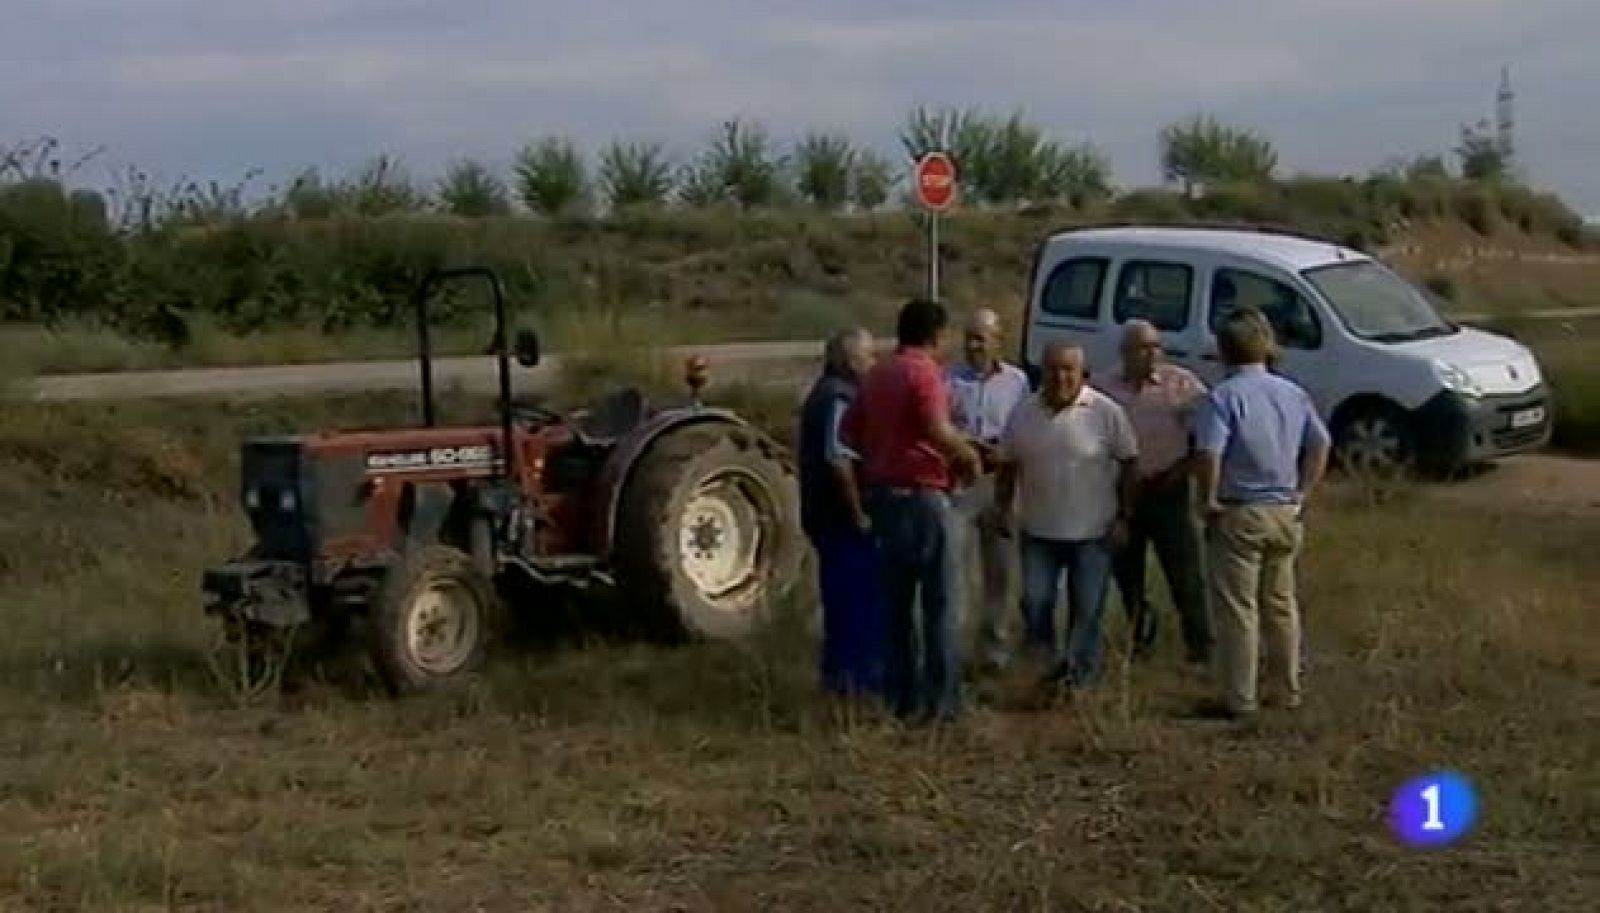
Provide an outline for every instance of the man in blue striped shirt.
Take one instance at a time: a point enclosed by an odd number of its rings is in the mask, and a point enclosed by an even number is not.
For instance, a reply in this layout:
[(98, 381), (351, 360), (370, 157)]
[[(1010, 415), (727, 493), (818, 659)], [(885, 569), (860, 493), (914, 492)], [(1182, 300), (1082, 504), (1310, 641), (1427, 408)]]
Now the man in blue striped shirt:
[(964, 563), (976, 555), (982, 592), (978, 600), (976, 624), (980, 650), (987, 667), (995, 671), (1007, 665), (1009, 656), (1005, 620), (1016, 570), (1017, 546), (993, 524), (995, 485), (993, 470), (995, 451), (1016, 407), (1032, 394), (1028, 378), (1022, 370), (1000, 358), (1002, 327), (997, 312), (984, 308), (973, 315), (966, 326), (964, 340), (965, 360), (947, 371), (953, 423), (961, 433), (974, 442), (983, 458), (985, 472), (970, 486), (957, 491), (954, 498), (960, 536), (958, 547)]
[(1219, 352), (1231, 369), (1230, 376), (1214, 388), (1198, 410), (1195, 429), (1200, 493), (1208, 530), (1208, 554), (1218, 665), (1225, 700), (1204, 709), (1228, 718), (1246, 718), (1256, 713), (1259, 632), (1265, 630), (1269, 684), (1279, 690), (1285, 708), (1296, 709), (1301, 703), (1299, 659), (1302, 634), (1294, 566), (1303, 542), (1302, 505), (1325, 474), (1331, 439), (1308, 394), (1299, 385), (1266, 369), (1274, 347), (1270, 325), (1257, 311), (1235, 310), (1217, 331)]

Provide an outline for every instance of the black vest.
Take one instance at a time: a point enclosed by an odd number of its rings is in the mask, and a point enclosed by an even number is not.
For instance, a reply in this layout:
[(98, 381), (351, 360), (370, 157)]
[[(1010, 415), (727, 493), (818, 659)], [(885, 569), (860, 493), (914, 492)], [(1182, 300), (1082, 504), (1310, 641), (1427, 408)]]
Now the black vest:
[(814, 538), (827, 533), (845, 531), (854, 528), (853, 518), (840, 492), (836, 477), (827, 459), (826, 446), (830, 428), (829, 420), (835, 404), (850, 405), (857, 393), (857, 387), (846, 379), (824, 374), (812, 387), (801, 409), (798, 446), (802, 527), (807, 535)]

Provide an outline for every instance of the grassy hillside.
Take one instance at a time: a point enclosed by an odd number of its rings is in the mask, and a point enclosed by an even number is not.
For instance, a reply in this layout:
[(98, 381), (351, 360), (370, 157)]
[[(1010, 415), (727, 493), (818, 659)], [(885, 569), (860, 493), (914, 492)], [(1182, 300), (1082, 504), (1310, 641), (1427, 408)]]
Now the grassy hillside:
[[(0, 325), (0, 355), (17, 370), (46, 372), (112, 370), (193, 364), (244, 364), (406, 356), (415, 349), (408, 296), (425, 268), (450, 263), (486, 263), (500, 270), (520, 318), (540, 327), (554, 348), (569, 348), (618, 334), (664, 342), (817, 337), (849, 321), (887, 327), (896, 304), (924, 287), (925, 249), (920, 227), (907, 213), (837, 216), (791, 212), (757, 214), (681, 212), (606, 221), (459, 220), (441, 216), (303, 223), (251, 223), (175, 236), (139, 261), (153, 276), (117, 292), (109, 316), (88, 298), (58, 302), (58, 318)], [(1600, 304), (1600, 256), (1509, 227), (1485, 239), (1456, 222), (1406, 222), (1377, 252), (1466, 311), (1511, 311)], [(985, 305), (1016, 312), (1032, 247), (1049, 231), (1086, 221), (1092, 215), (1043, 209), (1010, 213), (965, 213), (949, 219), (944, 231), (942, 292), (958, 310)], [(441, 350), (458, 354), (481, 351), (488, 338), (487, 301), (473, 288), (440, 300)]]
[[(1600, 886), (1590, 850), (1600, 839), (1600, 735), (1591, 700), (1600, 681), (1592, 594), (1599, 585), (1593, 516), (1536, 516), (1403, 499), (1376, 506), (1343, 494), (1317, 506), (1303, 574), (1313, 662), (1306, 710), (1243, 733), (1179, 720), (1203, 684), (1179, 675), (1170, 649), (1150, 667), (1124, 667), (1121, 612), (1110, 607), (1111, 677), (1104, 693), (1069, 707), (1027, 710), (1014, 683), (984, 694), (982, 708), (957, 731), (908, 733), (870, 714), (833, 711), (814, 695), (810, 603), (797, 602), (752, 649), (660, 649), (604, 641), (505, 650), (483, 689), (445, 700), (388, 703), (358, 673), (314, 675), (293, 693), (238, 702), (206, 661), (213, 634), (197, 606), (198, 571), (244, 541), (233, 502), (233, 444), (241, 433), (406, 420), (412, 398), (377, 396), (309, 403), (12, 407), (0, 412), (1, 598), (9, 625), (0, 650), (0, 816), (0, 908), (24, 910), (763, 909), (1436, 910), (1588, 911)], [(1402, 780), (1439, 765), (1466, 772), (1482, 792), (1483, 820), (1464, 846), (1430, 854), (1401, 849), (1384, 831), (1384, 802)], [(783, 428), (784, 403), (748, 403)]]
[[(662, 339), (808, 336), (847, 320), (881, 321), (893, 304), (923, 287), (925, 264), (921, 218), (900, 199), (835, 195), (863, 165), (843, 139), (802, 143), (788, 162), (755, 125), (731, 123), (686, 186), (611, 199), (602, 216), (586, 203), (582, 169), (561, 143), (529, 149), (520, 174), (520, 210), (482, 167), (453, 170), (431, 194), (382, 158), (353, 178), (329, 184), (311, 173), (248, 203), (243, 188), (183, 186), (165, 194), (138, 175), (104, 195), (56, 176), (53, 143), (19, 147), (0, 159), (0, 323), (52, 330), (12, 341), (40, 370), (126, 363), (292, 360), (387, 353), (409, 349), (410, 294), (427, 270), (470, 262), (496, 268), (517, 311), (546, 327), (556, 345), (593, 320), (637, 322)], [(1090, 151), (1053, 143), (1022, 119), (920, 111), (908, 122), (907, 148), (920, 148), (953, 129), (965, 203), (944, 223), (944, 293), (954, 305), (1015, 307), (1032, 247), (1050, 230), (1102, 222), (1241, 222), (1284, 226), (1388, 255), (1416, 278), (1470, 308), (1522, 308), (1589, 301), (1600, 267), (1584, 222), (1559, 199), (1494, 174), (1455, 178), (1438, 162), (1360, 177), (1274, 176), (1270, 144), (1251, 138), (1261, 168), (1213, 172), (1234, 155), (1212, 141), (1249, 138), (1208, 122), (1176, 131), (1194, 141), (1182, 149), (1189, 194), (1156, 188), (1114, 189)], [(456, 352), (482, 347), (482, 302), (455, 293), (441, 300), (436, 318), (459, 329), (446, 340)]]

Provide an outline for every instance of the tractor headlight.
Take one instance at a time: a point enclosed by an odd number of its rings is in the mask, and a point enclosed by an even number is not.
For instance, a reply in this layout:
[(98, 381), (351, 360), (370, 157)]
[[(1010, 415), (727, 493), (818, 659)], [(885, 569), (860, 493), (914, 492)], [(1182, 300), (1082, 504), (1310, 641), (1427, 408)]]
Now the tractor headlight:
[(293, 512), (296, 509), (298, 502), (296, 494), (292, 489), (285, 489), (280, 491), (278, 499), (278, 508), (280, 512), (287, 513)]
[(1447, 389), (1467, 397), (1475, 399), (1484, 396), (1484, 391), (1481, 385), (1471, 377), (1469, 373), (1455, 364), (1437, 359), (1434, 363), (1435, 372), (1442, 385)]

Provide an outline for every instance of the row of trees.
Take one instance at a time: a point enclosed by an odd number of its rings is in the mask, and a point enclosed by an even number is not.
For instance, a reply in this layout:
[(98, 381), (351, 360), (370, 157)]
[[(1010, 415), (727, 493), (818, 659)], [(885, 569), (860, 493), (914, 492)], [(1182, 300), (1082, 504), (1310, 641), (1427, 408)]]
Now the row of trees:
[[(908, 161), (929, 150), (947, 150), (957, 162), (964, 206), (995, 207), (1048, 203), (1083, 208), (1114, 195), (1110, 164), (1092, 143), (1061, 143), (1019, 112), (1001, 116), (973, 109), (919, 107), (910, 112), (898, 135), (904, 160), (895, 161), (838, 133), (810, 131), (788, 144), (781, 143), (759, 122), (738, 118), (723, 123), (700, 152), (679, 161), (655, 141), (615, 141), (590, 158), (570, 138), (549, 135), (520, 148), (507, 176), (475, 158), (455, 161), (431, 187), (413, 179), (393, 157), (377, 157), (350, 175), (331, 180), (312, 167), (256, 200), (248, 192), (259, 171), (232, 186), (184, 182), (162, 185), (137, 168), (119, 172), (99, 203), (80, 199), (80, 207), (102, 210), (118, 229), (151, 229), (162, 223), (211, 224), (256, 214), (315, 219), (341, 213), (368, 216), (435, 210), (466, 217), (505, 215), (521, 210), (547, 216), (574, 216), (671, 205), (758, 208), (804, 205), (825, 211), (870, 211), (904, 199)], [(1159, 140), (1163, 179), (1190, 198), (1215, 187), (1260, 184), (1273, 180), (1280, 162), (1272, 142), (1254, 131), (1203, 114), (1163, 128)], [(67, 162), (53, 139), (0, 148), (0, 184), (50, 181), (66, 185), (99, 151)], [(1486, 129), (1464, 127), (1456, 152), (1461, 177), (1474, 181), (1499, 181), (1507, 177), (1504, 156)], [(1395, 168), (1410, 179), (1451, 178), (1443, 157), (1427, 156)]]
[[(505, 175), (480, 162), (460, 161), (431, 185), (413, 180), (393, 158), (377, 158), (353, 174), (329, 180), (311, 170), (263, 194), (241, 184), (164, 182), (134, 168), (117, 173), (108, 189), (89, 189), (79, 177), (96, 152), (70, 159), (53, 140), (0, 148), (0, 320), (49, 321), (78, 317), (164, 335), (197, 314), (240, 332), (277, 324), (388, 325), (420, 276), (437, 265), (466, 261), (495, 265), (518, 300), (564, 306), (604, 298), (760, 309), (783, 289), (808, 289), (823, 297), (901, 288), (916, 280), (915, 233), (911, 219), (816, 219), (801, 211), (873, 210), (905, 201), (904, 179), (916, 154), (942, 148), (957, 158), (965, 212), (1029, 207), (1016, 218), (952, 219), (949, 244), (972, 251), (977, 272), (1021, 270), (1036, 232), (1074, 220), (1251, 222), (1290, 225), (1369, 250), (1389, 242), (1412, 221), (1457, 220), (1486, 237), (1510, 227), (1580, 247), (1591, 241), (1582, 220), (1558, 199), (1510, 180), (1496, 146), (1467, 130), (1454, 169), (1438, 156), (1402, 161), (1364, 176), (1279, 176), (1276, 150), (1264, 136), (1202, 116), (1171, 125), (1160, 136), (1166, 187), (1115, 190), (1104, 158), (1089, 144), (1062, 143), (1018, 114), (995, 116), (962, 109), (916, 109), (900, 130), (898, 154), (887, 157), (837, 134), (814, 133), (781, 143), (756, 122), (729, 120), (697, 154), (677, 160), (657, 143), (613, 143), (591, 158), (562, 136), (537, 139), (519, 152)], [(636, 277), (625, 293), (595, 292), (588, 280), (614, 271)], [(381, 216), (445, 212), (466, 217), (535, 212), (527, 219), (376, 218)], [(600, 232), (584, 214), (618, 215)], [(724, 218), (724, 210), (766, 213), (752, 218)]]
[[(479, 160), (462, 160), (452, 165), (437, 186), (437, 204), (446, 211), (465, 216), (508, 214), (518, 207), (543, 215), (571, 215), (677, 203), (692, 206), (732, 205), (748, 209), (804, 204), (826, 211), (878, 209), (892, 200), (911, 160), (933, 149), (946, 151), (956, 160), (964, 204), (981, 208), (1064, 202), (1078, 209), (1114, 195), (1110, 163), (1092, 143), (1063, 144), (1018, 112), (1000, 116), (973, 109), (919, 107), (912, 111), (897, 135), (906, 160), (894, 162), (838, 133), (808, 132), (785, 149), (760, 123), (737, 118), (723, 123), (702, 153), (676, 164), (660, 143), (612, 142), (591, 163), (570, 139), (554, 135), (520, 149), (508, 182)], [(1163, 179), (1189, 197), (1213, 186), (1266, 183), (1276, 178), (1280, 159), (1272, 142), (1250, 128), (1227, 124), (1208, 114), (1165, 126), (1158, 138)], [(1493, 183), (1508, 178), (1506, 158), (1491, 134), (1483, 126), (1463, 127), (1456, 151), (1461, 178)], [(296, 213), (315, 214), (332, 210), (334, 201), (314, 171), (293, 183), (289, 198)], [(1406, 166), (1410, 177), (1450, 179), (1453, 175), (1442, 156), (1422, 156)], [(362, 172), (357, 188), (381, 187), (390, 162), (382, 159)], [(396, 209), (420, 206), (418, 191), (376, 195)], [(372, 200), (370, 189), (357, 197)]]
[[(570, 216), (676, 204), (697, 207), (724, 205), (747, 209), (805, 205), (824, 211), (873, 211), (890, 203), (902, 187), (909, 160), (931, 149), (948, 150), (959, 163), (961, 186), (968, 205), (993, 206), (1049, 202), (1083, 204), (1112, 194), (1109, 162), (1088, 143), (1069, 147), (1054, 140), (1018, 113), (999, 118), (974, 110), (914, 110), (898, 137), (908, 159), (897, 162), (838, 133), (811, 130), (785, 147), (759, 122), (736, 118), (722, 123), (705, 148), (685, 161), (675, 161), (661, 143), (612, 141), (590, 161), (570, 138), (550, 135), (519, 149), (507, 180), (481, 161), (469, 159), (453, 162), (435, 187), (435, 201), (441, 210), (468, 217), (512, 214), (518, 207), (546, 216)], [(283, 195), (284, 206), (294, 215), (318, 218), (342, 207), (372, 215), (421, 207), (424, 195), (385, 159), (378, 159), (348, 180), (330, 185), (314, 169), (298, 176)]]
[[(910, 161), (929, 151), (944, 150), (956, 161), (964, 205), (988, 208), (1063, 202), (1078, 209), (1114, 196), (1110, 162), (1092, 143), (1063, 144), (1018, 112), (999, 116), (972, 109), (916, 107), (897, 135), (906, 159), (896, 163), (838, 133), (808, 132), (784, 149), (760, 123), (739, 119), (724, 122), (704, 150), (685, 163), (675, 163), (660, 143), (612, 142), (591, 163), (570, 139), (553, 135), (519, 150), (508, 182), (479, 160), (454, 162), (437, 185), (438, 208), (462, 216), (503, 215), (520, 207), (541, 215), (578, 215), (676, 203), (691, 206), (731, 205), (747, 209), (803, 204), (825, 211), (879, 209), (899, 192)], [(1158, 139), (1163, 180), (1189, 197), (1215, 186), (1267, 183), (1276, 177), (1280, 160), (1272, 142), (1250, 128), (1227, 124), (1208, 114), (1165, 126)], [(1460, 177), (1472, 181), (1497, 182), (1508, 176), (1504, 155), (1484, 129), (1463, 126), (1457, 154)], [(382, 158), (362, 171), (354, 183), (361, 210), (418, 208), (424, 195), (415, 190), (374, 192), (392, 186), (392, 162)], [(311, 171), (297, 178), (286, 197), (296, 214), (321, 215), (337, 208), (338, 193)], [(1423, 156), (1405, 165), (1406, 175), (1415, 179), (1453, 178), (1443, 156)]]

